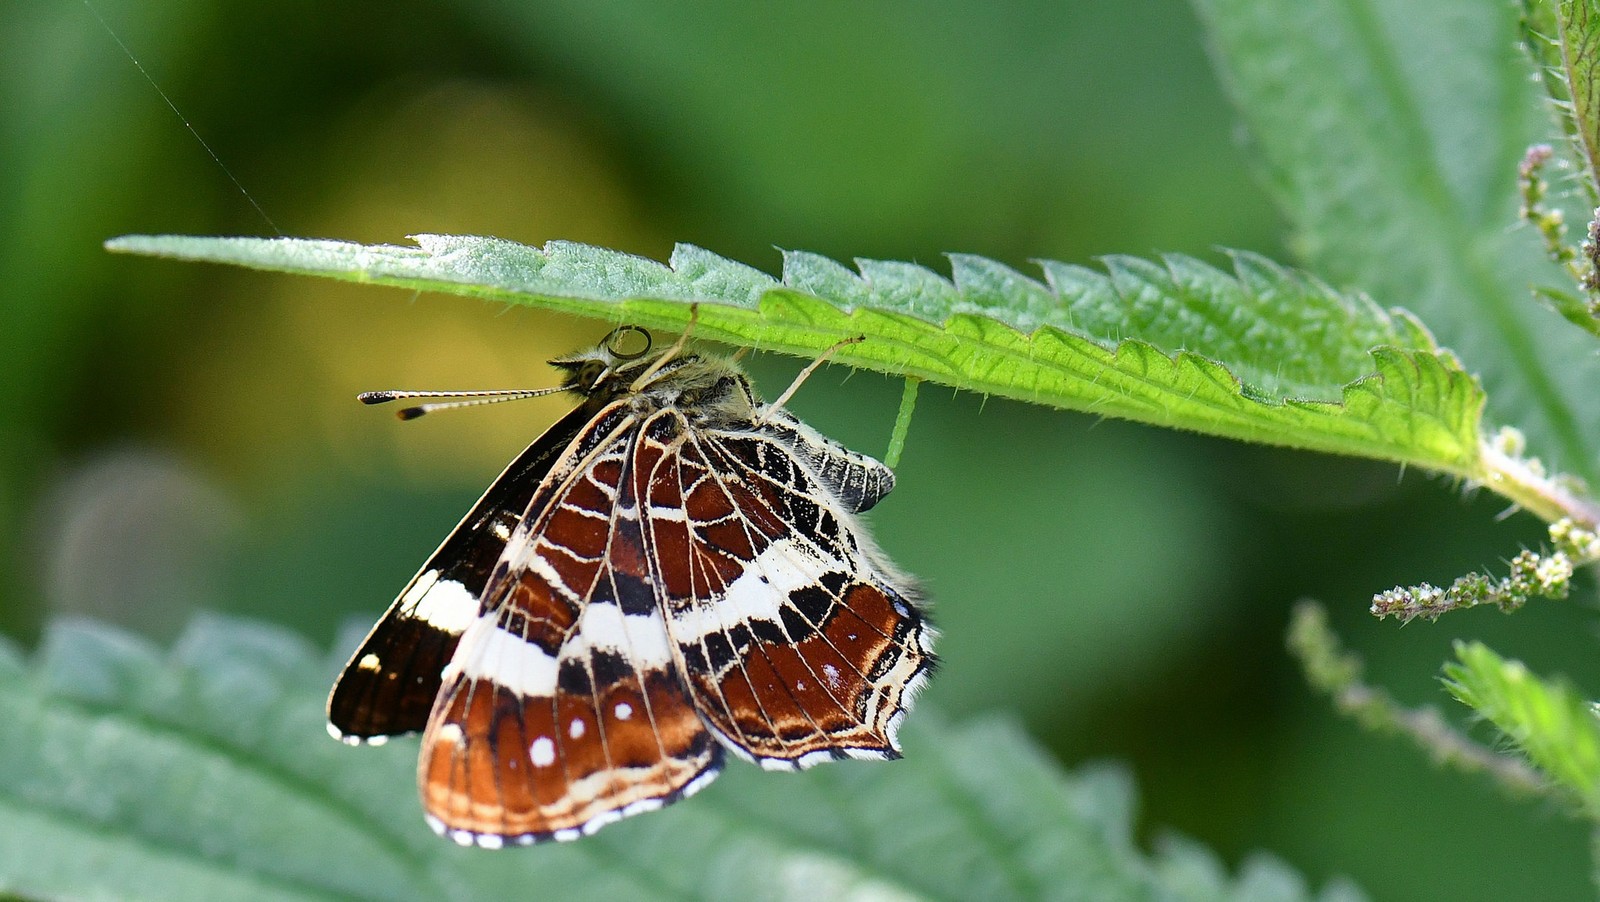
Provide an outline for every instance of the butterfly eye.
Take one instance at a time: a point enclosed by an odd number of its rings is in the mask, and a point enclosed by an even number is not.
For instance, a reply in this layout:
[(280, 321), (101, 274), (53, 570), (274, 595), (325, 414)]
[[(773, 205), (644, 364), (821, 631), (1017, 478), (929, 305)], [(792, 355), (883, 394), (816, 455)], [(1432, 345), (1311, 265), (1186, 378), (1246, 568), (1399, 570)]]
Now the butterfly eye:
[(591, 389), (595, 387), (606, 373), (608, 369), (606, 365), (598, 361), (586, 361), (577, 371), (573, 383), (580, 388), (586, 388)]
[[(650, 351), (652, 344), (652, 336), (646, 329), (632, 324), (617, 327), (605, 337), (601, 344), (606, 351), (621, 361), (629, 361), (639, 359)], [(641, 339), (643, 343), (641, 347), (636, 347)]]

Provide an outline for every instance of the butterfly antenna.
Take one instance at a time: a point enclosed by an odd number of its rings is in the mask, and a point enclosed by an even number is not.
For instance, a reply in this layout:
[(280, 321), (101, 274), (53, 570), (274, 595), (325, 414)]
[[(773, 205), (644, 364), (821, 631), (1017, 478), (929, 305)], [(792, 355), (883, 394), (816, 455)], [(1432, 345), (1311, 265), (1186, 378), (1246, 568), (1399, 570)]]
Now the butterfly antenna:
[(698, 317), (698, 304), (691, 304), (689, 320), (679, 338), (650, 365), (630, 386), (630, 391), (639, 392), (669, 362), (683, 351), (695, 327)]
[(523, 390), (446, 391), (421, 391), (391, 390), (364, 392), (358, 395), (358, 400), (365, 404), (372, 405), (404, 399), (431, 398), (451, 398), (456, 400), (429, 403), (403, 408), (396, 413), (401, 420), (412, 420), (434, 411), (480, 406), (543, 396), (564, 391), (563, 387), (550, 387), (541, 389)]
[(785, 391), (765, 409), (769, 412), (779, 410), (788, 402), (806, 380), (837, 351), (844, 347), (865, 341), (865, 336), (855, 336), (838, 341), (832, 345), (801, 371)]

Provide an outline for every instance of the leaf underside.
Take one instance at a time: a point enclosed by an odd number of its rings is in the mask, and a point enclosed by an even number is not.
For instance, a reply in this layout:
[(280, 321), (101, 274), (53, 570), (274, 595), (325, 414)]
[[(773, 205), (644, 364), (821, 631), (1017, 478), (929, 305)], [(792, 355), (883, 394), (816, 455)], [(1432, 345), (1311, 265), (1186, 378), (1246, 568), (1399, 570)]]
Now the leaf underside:
[(811, 357), (843, 338), (861, 335), (868, 340), (839, 350), (834, 359), (852, 366), (919, 378), (987, 394), (1249, 441), (1390, 460), (1470, 476), (1476, 472), (1483, 394), (1473, 378), (1416, 321), (1254, 255), (1235, 252), (1230, 273), (1185, 256), (1105, 258), (1103, 271), (1043, 260), (1041, 281), (986, 258), (951, 254), (951, 278), (911, 263), (860, 260), (855, 270), (811, 253), (786, 252), (781, 280), (692, 246), (678, 245), (667, 265), (610, 250), (560, 241), (536, 248), (494, 238), (419, 235), (416, 248), (293, 239), (127, 236), (107, 243), (115, 251), (214, 262), (500, 300), (661, 329), (682, 330), (697, 303), (696, 337)]
[[(1306, 899), (1304, 882), (1276, 860), (1257, 857), (1231, 878), (1211, 854), (1183, 840), (1166, 841), (1150, 856), (1132, 843), (1132, 789), (1125, 775), (1106, 767), (1065, 775), (1013, 726), (992, 720), (954, 727), (927, 710), (909, 718), (906, 759), (892, 763), (840, 762), (796, 776), (767, 774), (738, 763), (704, 794), (660, 812), (627, 820), (583, 841), (496, 852), (458, 848), (425, 828), (414, 790), (415, 740), (355, 749), (330, 740), (324, 732), (322, 700), (337, 663), (273, 626), (204, 617), (166, 654), (111, 628), (78, 621), (58, 622), (32, 660), (6, 647), (0, 653), (0, 891), (29, 897), (191, 900), (240, 899), (473, 899), (511, 897), (626, 899)], [(1320, 898), (1359, 899), (1356, 891), (1337, 883)]]

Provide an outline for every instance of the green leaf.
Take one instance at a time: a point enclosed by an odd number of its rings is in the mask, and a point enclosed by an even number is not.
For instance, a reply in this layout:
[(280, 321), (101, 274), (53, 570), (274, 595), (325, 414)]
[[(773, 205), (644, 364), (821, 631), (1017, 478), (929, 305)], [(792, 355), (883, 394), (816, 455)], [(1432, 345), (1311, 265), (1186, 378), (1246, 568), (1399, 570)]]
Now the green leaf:
[[(1555, 117), (1567, 139), (1574, 161), (1590, 158), (1589, 149), (1594, 144), (1582, 136), (1578, 113), (1573, 103), (1570, 85), (1577, 83), (1570, 78), (1563, 57), (1565, 36), (1580, 37), (1590, 31), (1586, 23), (1573, 31), (1573, 15), (1583, 16), (1587, 11), (1568, 8), (1568, 0), (1520, 0), (1520, 39), (1536, 71)], [(1590, 207), (1600, 200), (1593, 177), (1575, 180)], [(1581, 81), (1593, 88), (1592, 71), (1584, 71)], [(1585, 107), (1592, 111), (1594, 107), (1592, 100)], [(1564, 8), (1558, 18), (1557, 5)]]
[[(741, 763), (692, 801), (613, 826), (580, 842), (494, 852), (456, 847), (424, 827), (414, 785), (415, 740), (352, 749), (326, 737), (321, 703), (337, 664), (276, 627), (205, 618), (165, 654), (124, 633), (77, 620), (57, 623), (31, 662), (0, 647), (0, 892), (40, 897), (188, 900), (243, 899), (482, 899), (486, 898), (659, 899), (1305, 899), (1303, 880), (1272, 859), (1255, 860), (1235, 880), (1205, 851), (1177, 839), (1148, 856), (1133, 845), (1133, 789), (1121, 771), (1102, 767), (1065, 775), (1012, 724), (991, 720), (956, 726), (921, 710), (906, 724), (907, 758), (895, 763), (844, 762), (795, 776), (767, 774)], [(1354, 891), (1338, 883), (1322, 898), (1350, 898)]]
[(1556, 23), (1566, 88), (1565, 94), (1556, 96), (1570, 103), (1571, 127), (1578, 147), (1586, 163), (1588, 178), (1584, 180), (1592, 200), (1600, 177), (1600, 4), (1593, 0), (1556, 0)]
[(1563, 681), (1541, 679), (1518, 661), (1504, 659), (1478, 642), (1456, 644), (1457, 663), (1445, 667), (1446, 686), (1452, 694), (1491, 722), (1553, 783), (1570, 793), (1591, 818), (1600, 819), (1600, 726), (1593, 706)]
[(788, 252), (781, 280), (695, 247), (679, 245), (668, 265), (585, 245), (552, 241), (541, 250), (499, 239), (421, 235), (415, 248), (311, 240), (132, 236), (107, 242), (110, 249), (490, 298), (667, 329), (683, 329), (692, 303), (700, 303), (696, 336), (813, 357), (843, 337), (865, 334), (867, 341), (841, 349), (834, 358), (850, 365), (921, 378), (974, 391), (1239, 439), (1397, 461), (1477, 477), (1482, 393), (1469, 375), (1407, 314), (1386, 312), (1362, 296), (1347, 296), (1255, 255), (1234, 254), (1232, 274), (1180, 255), (1156, 262), (1128, 257), (1106, 258), (1104, 271), (1043, 261), (1044, 282), (979, 256), (951, 255), (952, 279), (907, 262), (858, 261), (859, 272), (813, 254)]
[(1587, 331), (1591, 334), (1600, 337), (1600, 320), (1590, 313), (1587, 301), (1576, 296), (1569, 291), (1551, 286), (1537, 286), (1535, 290), (1536, 295), (1549, 302), (1553, 309), (1569, 322)]
[(1527, 147), (1557, 133), (1528, 62), (1516, 46), (1517, 9), (1501, 0), (1371, 0), (1359, 3), (1308, 3), (1303, 0), (1193, 0), (1210, 37), (1221, 74), (1264, 158), (1264, 178), (1293, 225), (1295, 246), (1305, 264), (1338, 287), (1355, 287), (1417, 313), (1443, 343), (1468, 361), (1487, 389), (1489, 421), (1518, 426), (1546, 463), (1596, 482), (1600, 408), (1592, 387), (1600, 382), (1600, 361), (1589, 338), (1528, 297), (1530, 284), (1560, 284), (1566, 276), (1543, 256), (1537, 232), (1517, 226), (1516, 169)]

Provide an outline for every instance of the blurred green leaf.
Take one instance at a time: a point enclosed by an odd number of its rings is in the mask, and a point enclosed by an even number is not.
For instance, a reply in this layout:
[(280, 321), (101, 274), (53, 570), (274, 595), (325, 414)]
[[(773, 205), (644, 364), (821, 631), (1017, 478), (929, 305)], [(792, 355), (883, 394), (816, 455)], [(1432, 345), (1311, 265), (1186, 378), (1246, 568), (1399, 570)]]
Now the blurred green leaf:
[(1600, 337), (1600, 322), (1589, 310), (1588, 303), (1567, 290), (1550, 286), (1538, 286), (1534, 289), (1536, 295), (1549, 302), (1553, 309), (1569, 322), (1587, 331), (1591, 334)]
[(1136, 6), (1032, 0), (994, 4), (939, 0), (918, 4), (915, 17), (899, 6), (820, 0), (775, 28), (769, 8), (735, 0), (700, 0), (689, 10), (641, 0), (576, 3), (566, 0), (453, 0), (445, 5), (479, 23), (495, 45), (537, 71), (557, 69), (593, 116), (627, 123), (629, 149), (655, 176), (646, 191), (663, 199), (651, 218), (744, 259), (775, 244), (906, 258), (950, 246), (1076, 256), (1122, 248), (1209, 248), (1219, 243), (1264, 248), (1275, 241), (1270, 207), (1238, 163), (1222, 97), (1210, 78), (1189, 17), (1171, 0), (1148, 0)]
[[(608, 899), (890, 898), (899, 899), (1305, 899), (1305, 883), (1281, 864), (1261, 858), (1233, 881), (1209, 853), (1177, 840), (1147, 858), (1132, 843), (1132, 788), (1120, 771), (1100, 769), (1067, 776), (1012, 726), (994, 721), (954, 727), (922, 711), (907, 725), (908, 757), (894, 764), (845, 763), (787, 779), (739, 765), (699, 798), (655, 815), (631, 820), (577, 843), (499, 852), (458, 848), (424, 828), (414, 789), (415, 742), (352, 749), (325, 737), (321, 701), (334, 665), (276, 627), (213, 618), (201, 620), (166, 656), (130, 635), (85, 622), (58, 622), (32, 663), (0, 647), (0, 807), (0, 889), (31, 896), (134, 899), (482, 899), (525, 894), (531, 886), (550, 897)], [(1339, 883), (1322, 898), (1351, 898), (1354, 891)]]
[(1481, 376), (1492, 422), (1518, 425), (1544, 460), (1596, 483), (1600, 410), (1592, 388), (1600, 378), (1600, 363), (1590, 339), (1529, 298), (1529, 285), (1560, 283), (1563, 275), (1543, 257), (1535, 232), (1516, 228), (1516, 166), (1529, 145), (1549, 138), (1555, 128), (1526, 59), (1515, 45), (1517, 9), (1499, 0), (1380, 0), (1358, 4), (1305, 3), (1301, 0), (1193, 0), (1211, 38), (1220, 71), (1264, 158), (1264, 177), (1296, 229), (1293, 243), (1306, 265), (1339, 287), (1354, 286), (1413, 311)]
[(1504, 659), (1480, 643), (1456, 643), (1458, 663), (1445, 666), (1446, 686), (1454, 696), (1490, 721), (1554, 783), (1568, 791), (1592, 818), (1600, 819), (1600, 728), (1593, 706), (1565, 682), (1540, 679), (1519, 661)]
[(1252, 254), (1235, 254), (1232, 275), (1181, 255), (1154, 262), (1128, 257), (1107, 258), (1106, 273), (1049, 261), (1041, 263), (1048, 285), (985, 258), (952, 254), (953, 280), (908, 262), (858, 261), (859, 273), (814, 254), (787, 252), (782, 280), (691, 246), (679, 245), (668, 266), (606, 249), (553, 241), (542, 250), (499, 239), (419, 235), (417, 248), (292, 239), (131, 236), (107, 242), (110, 249), (491, 298), (661, 328), (683, 328), (692, 302), (701, 303), (696, 335), (812, 357), (845, 336), (864, 335), (870, 340), (839, 350), (836, 361), (941, 382), (963, 389), (1246, 440), (1398, 461), (1469, 476), (1477, 475), (1482, 394), (1473, 379), (1408, 315), (1386, 313), (1364, 297), (1350, 297)]

